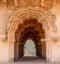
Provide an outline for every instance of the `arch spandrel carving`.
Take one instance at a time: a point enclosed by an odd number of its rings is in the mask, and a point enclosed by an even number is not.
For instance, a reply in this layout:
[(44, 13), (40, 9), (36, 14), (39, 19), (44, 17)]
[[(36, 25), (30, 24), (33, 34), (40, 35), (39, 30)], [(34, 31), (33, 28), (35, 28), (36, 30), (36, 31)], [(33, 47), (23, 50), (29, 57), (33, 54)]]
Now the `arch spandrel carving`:
[[(7, 27), (7, 30), (9, 30), (9, 28), (12, 26), (12, 24), (15, 24), (16, 21), (17, 23), (23, 23), (23, 20), (24, 18), (30, 18), (30, 17), (33, 17), (38, 19), (38, 22), (41, 22), (44, 23), (45, 25), (48, 25), (50, 27), (50, 29), (52, 29), (52, 31), (57, 31), (56, 29), (53, 29), (54, 26), (56, 28), (56, 26), (55, 26), (55, 20), (53, 19), (53, 16), (49, 10), (44, 8), (44, 7), (33, 7), (33, 6), (27, 6), (27, 7), (24, 7), (20, 9), (15, 10), (14, 14), (12, 14), (11, 18), (9, 19), (9, 22)], [(53, 22), (54, 24), (52, 25)], [(18, 21), (18, 22), (17, 21)], [(46, 24), (45, 23), (46, 23)]]

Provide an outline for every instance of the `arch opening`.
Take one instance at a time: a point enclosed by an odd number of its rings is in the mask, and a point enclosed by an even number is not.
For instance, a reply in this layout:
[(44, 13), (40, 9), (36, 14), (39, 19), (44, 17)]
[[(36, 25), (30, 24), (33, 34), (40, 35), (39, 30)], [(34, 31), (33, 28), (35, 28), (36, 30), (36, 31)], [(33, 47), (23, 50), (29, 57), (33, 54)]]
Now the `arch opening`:
[[(23, 24), (19, 24), (17, 31), (15, 32), (15, 45), (14, 45), (15, 47), (14, 47), (14, 51), (16, 52), (14, 53), (14, 57), (16, 60), (18, 58), (24, 57), (25, 54), (24, 53), (25, 53), (25, 50), (24, 50), (25, 48), (24, 49), (27, 40), (29, 40), (29, 39), (33, 41), (35, 46), (34, 48), (35, 48), (35, 53), (34, 54), (35, 54), (35, 56), (40, 57), (40, 58), (46, 58), (46, 45), (45, 42), (42, 42), (41, 39), (44, 39), (45, 38), (45, 35), (42, 24), (37, 22), (37, 20), (34, 19), (33, 20), (31, 19), (30, 20), (29, 19), (23, 22)], [(35, 21), (34, 21), (35, 20)], [(27, 23), (26, 22), (27, 22)], [(28, 46), (29, 46), (29, 45)]]
[[(47, 9), (43, 7), (37, 7), (33, 6), (35, 7), (31, 6), (25, 6), (27, 7), (23, 7), (16, 10), (15, 11), (13, 14), (13, 16), (12, 14), (9, 20), (9, 22), (7, 26), (8, 37), (9, 47), (10, 52), (9, 55), (9, 60), (14, 61), (14, 59), (17, 59), (23, 56), (23, 50), (24, 51), (22, 47), (23, 46), (22, 42), (23, 44), (26, 40), (27, 39), (28, 39), (28, 36), (30, 35), (27, 35), (26, 38), (24, 37), (22, 37), (26, 35), (23, 35), (28, 33), (29, 34), (31, 35), (29, 38), (33, 40), (34, 42), (38, 42), (36, 44), (36, 46), (38, 45), (38, 47), (36, 47), (36, 48), (37, 52), (36, 51), (37, 56), (41, 56), (39, 57), (43, 56), (41, 57), (46, 58), (46, 61), (50, 61), (51, 57), (51, 54), (49, 54), (50, 52), (49, 48), (50, 50), (49, 46), (50, 48), (49, 44), (51, 43), (50, 40), (53, 41), (50, 39), (52, 39), (51, 35), (51, 31), (54, 31), (55, 29), (52, 30), (53, 27), (55, 26), (54, 23), (51, 22), (55, 20), (52, 19), (52, 15), (50, 11), (50, 10)], [(35, 35), (39, 34), (38, 35), (38, 36)], [(34, 19), (36, 20), (31, 20)], [(32, 38), (30, 37), (32, 36)], [(20, 53), (21, 51), (22, 53)], [(30, 29), (27, 29), (28, 28)]]

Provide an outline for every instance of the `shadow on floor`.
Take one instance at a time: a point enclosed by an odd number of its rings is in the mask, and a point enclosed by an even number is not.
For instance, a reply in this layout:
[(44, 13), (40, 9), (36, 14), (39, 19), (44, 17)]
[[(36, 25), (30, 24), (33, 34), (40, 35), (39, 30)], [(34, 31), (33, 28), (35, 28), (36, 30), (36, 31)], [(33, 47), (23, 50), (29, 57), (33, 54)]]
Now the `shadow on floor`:
[(21, 58), (20, 57), (17, 61), (16, 59), (16, 62), (46, 62), (46, 60), (44, 59), (39, 58), (41, 57), (29, 56), (25, 56)]

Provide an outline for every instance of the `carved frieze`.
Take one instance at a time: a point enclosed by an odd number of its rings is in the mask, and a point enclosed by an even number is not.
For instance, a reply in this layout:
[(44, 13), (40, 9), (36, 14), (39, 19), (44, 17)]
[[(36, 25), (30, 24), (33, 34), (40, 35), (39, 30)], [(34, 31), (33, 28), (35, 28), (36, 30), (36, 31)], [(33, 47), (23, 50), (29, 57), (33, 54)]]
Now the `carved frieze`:
[(15, 9), (17, 6), (17, 8), (23, 6), (33, 5), (34, 6), (41, 6), (51, 9), (54, 5), (55, 7), (56, 1), (57, 0), (0, 0), (0, 4), (2, 7), (2, 4), (8, 8), (9, 9)]

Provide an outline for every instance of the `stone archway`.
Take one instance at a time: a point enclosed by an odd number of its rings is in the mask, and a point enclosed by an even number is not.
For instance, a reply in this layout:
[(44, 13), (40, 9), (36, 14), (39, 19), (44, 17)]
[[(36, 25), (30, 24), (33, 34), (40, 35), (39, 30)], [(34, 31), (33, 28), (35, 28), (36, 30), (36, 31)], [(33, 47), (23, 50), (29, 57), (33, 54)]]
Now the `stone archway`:
[(14, 12), (14, 13), (11, 17), (9, 21), (8, 28), (7, 26), (8, 31), (8, 35), (9, 49), (10, 53), (9, 54), (9, 59), (12, 61), (14, 61), (14, 49), (15, 37), (15, 33), (18, 28), (19, 24), (23, 24), (23, 22), (26, 18), (27, 19), (31, 18), (29, 19), (34, 18), (34, 19), (37, 18), (39, 24), (40, 23), (41, 23), (43, 27), (43, 29), (45, 33), (45, 38), (44, 38), (40, 40), (47, 43), (45, 43), (46, 45), (46, 60), (49, 61), (52, 59), (51, 56), (51, 50), (47, 50), (49, 49), (48, 43), (49, 44), (52, 42), (48, 40), (51, 40), (51, 36), (52, 26), (51, 22), (52, 24), (52, 16), (50, 11), (42, 7), (26, 6), (28, 7), (21, 7), (23, 8), (15, 11), (17, 12)]
[[(23, 21), (23, 24), (19, 24), (18, 29), (16, 30), (16, 32), (15, 32), (15, 42), (17, 42), (15, 43), (15, 48), (14, 49), (15, 49), (15, 56), (17, 60), (17, 58), (23, 57), (24, 54), (24, 44), (25, 44), (25, 42), (27, 39), (32, 39), (33, 40), (36, 47), (36, 55), (40, 57), (44, 57), (45, 58), (46, 55), (45, 55), (46, 54), (46, 50), (42, 50), (42, 47), (43, 46), (41, 41), (41, 39), (45, 38), (45, 34), (42, 26), (42, 24), (38, 23), (38, 20), (36, 18), (34, 19), (34, 18), (30, 18)], [(44, 56), (43, 56), (42, 51), (45, 51), (44, 53), (45, 53)], [(16, 45), (19, 50), (18, 50), (18, 53), (17, 50), (15, 48), (16, 48)], [(45, 42), (43, 44), (45, 44)], [(45, 47), (47, 46), (45, 45)], [(20, 44), (18, 45), (18, 44)], [(17, 53), (16, 52), (17, 52)]]

